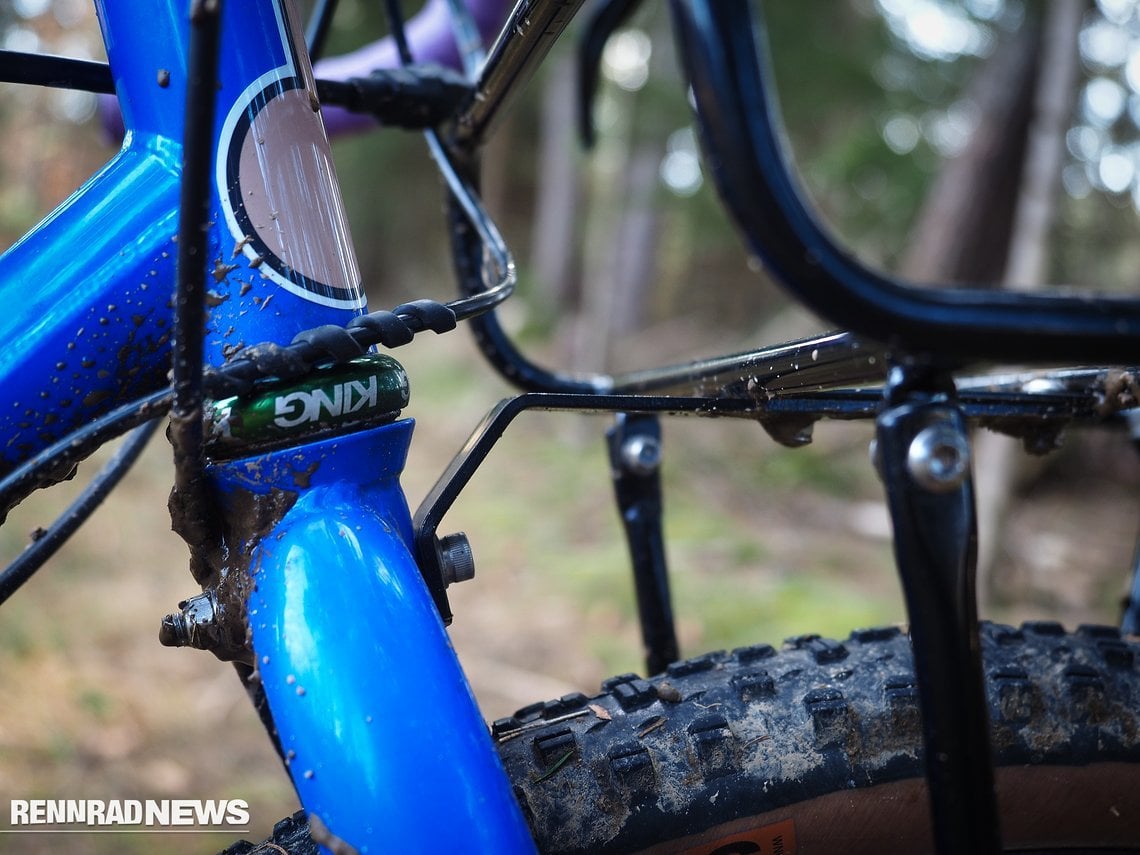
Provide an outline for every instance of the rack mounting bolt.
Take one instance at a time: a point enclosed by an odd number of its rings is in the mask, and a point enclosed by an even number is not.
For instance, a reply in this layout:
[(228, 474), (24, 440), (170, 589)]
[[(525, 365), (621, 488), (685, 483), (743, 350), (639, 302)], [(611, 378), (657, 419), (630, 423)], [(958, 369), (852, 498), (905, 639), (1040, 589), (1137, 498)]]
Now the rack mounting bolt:
[(442, 537), (438, 542), (437, 547), (439, 558), (439, 563), (442, 573), (445, 586), (452, 584), (469, 580), (475, 577), (475, 566), (473, 554), (470, 543), (465, 533), (459, 532)]
[(914, 437), (908, 449), (907, 466), (916, 483), (930, 492), (941, 493), (951, 492), (962, 485), (969, 473), (970, 465), (970, 449), (966, 437), (949, 424), (943, 422), (927, 426)]
[(637, 434), (630, 437), (623, 442), (620, 450), (620, 457), (623, 467), (635, 475), (646, 476), (655, 472), (660, 466), (662, 459), (662, 451), (661, 442), (655, 437), (643, 434)]

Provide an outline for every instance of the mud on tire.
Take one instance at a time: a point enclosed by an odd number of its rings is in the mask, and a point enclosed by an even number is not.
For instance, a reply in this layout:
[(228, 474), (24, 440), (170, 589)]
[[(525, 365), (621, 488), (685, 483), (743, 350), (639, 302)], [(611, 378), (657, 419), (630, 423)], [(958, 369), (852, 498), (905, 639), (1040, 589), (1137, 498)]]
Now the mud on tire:
[[(555, 853), (679, 852), (914, 853), (931, 851), (919, 708), (909, 640), (899, 628), (857, 630), (844, 642), (808, 635), (791, 639), (779, 650), (763, 645), (710, 653), (670, 665), (666, 673), (646, 680), (631, 673), (608, 679), (593, 698), (580, 693), (529, 706), (492, 725), (494, 739), (541, 851)], [(1140, 852), (1140, 645), (1114, 628), (1085, 626), (1070, 634), (1054, 622), (1033, 622), (1018, 628), (983, 624), (981, 637), (1005, 847), (1026, 852)], [(316, 853), (302, 813), (279, 823), (272, 838), (259, 845), (237, 843), (226, 854)]]
[[(773, 851), (777, 842), (788, 852), (923, 852), (930, 848), (921, 745), (921, 725), (909, 640), (894, 627), (853, 632), (844, 643), (809, 635), (789, 640), (781, 651), (762, 645), (708, 654), (671, 665), (665, 674), (646, 680), (631, 674), (610, 679), (594, 699), (578, 694), (528, 708), (493, 725), (500, 753), (543, 852), (626, 852), (672, 840), (661, 852), (694, 846), (708, 852), (736, 840), (742, 851)], [(1006, 844), (1046, 848), (1063, 840), (1081, 846), (1139, 846), (1140, 837), (1140, 687), (1137, 682), (1137, 644), (1110, 627), (1083, 627), (1069, 635), (1056, 623), (1037, 622), (1020, 627), (982, 626), (983, 653)]]

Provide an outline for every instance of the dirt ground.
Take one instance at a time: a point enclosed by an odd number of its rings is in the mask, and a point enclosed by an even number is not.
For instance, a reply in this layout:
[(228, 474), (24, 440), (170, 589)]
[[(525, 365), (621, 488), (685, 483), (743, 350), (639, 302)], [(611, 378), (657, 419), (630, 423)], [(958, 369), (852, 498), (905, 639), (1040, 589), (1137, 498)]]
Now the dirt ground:
[[(194, 590), (180, 542), (170, 533), (164, 503), (169, 481), (168, 450), (157, 440), (137, 470), (61, 555), (0, 611), (0, 804), (11, 798), (243, 798), (251, 804), (251, 838), (297, 807), (288, 783), (231, 670), (203, 652), (161, 648), (156, 639), (160, 618)], [(670, 421), (666, 425), (667, 521), (680, 632), (686, 653), (814, 631), (838, 636), (854, 626), (902, 621), (881, 494), (866, 462), (867, 425), (821, 424), (813, 447), (797, 452), (777, 448), (751, 423)], [(610, 499), (602, 442), (604, 419), (537, 415), (521, 418), (448, 518), (446, 528), (469, 531), (480, 567), (475, 581), (453, 589), (453, 638), (488, 720), (538, 699), (594, 687), (608, 673), (639, 669), (638, 640), (620, 534)], [(991, 614), (1005, 620), (1052, 616), (1068, 623), (1114, 620), (1135, 538), (1140, 467), (1121, 437), (1096, 436), (1062, 455), (1020, 497), (1010, 523)], [(402, 353), (414, 381), (411, 413), (420, 421), (405, 485), (414, 506), (480, 416), (505, 390), (483, 372), (472, 372), (470, 344), (458, 337)], [(66, 837), (5, 834), (0, 849), (16, 853), (210, 852), (227, 843), (220, 835), (78, 835)], [(45, 523), (60, 496), (44, 495), (20, 508), (1, 534), (6, 555), (13, 555), (30, 529)]]

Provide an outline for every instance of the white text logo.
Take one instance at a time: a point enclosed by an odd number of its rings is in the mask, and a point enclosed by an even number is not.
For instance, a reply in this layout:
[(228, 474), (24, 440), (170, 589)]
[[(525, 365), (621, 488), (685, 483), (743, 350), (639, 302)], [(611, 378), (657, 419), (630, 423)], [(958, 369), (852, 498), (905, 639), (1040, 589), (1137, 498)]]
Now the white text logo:
[(240, 799), (215, 800), (171, 799), (160, 800), (36, 799), (11, 799), (10, 804), (10, 825), (16, 826), (66, 825), (99, 826), (138, 826), (161, 827), (194, 826), (246, 826), (250, 819), (248, 803)]
[(333, 386), (331, 397), (324, 389), (292, 392), (275, 400), (275, 423), (278, 427), (289, 428), (308, 422), (317, 422), (321, 419), (322, 410), (332, 417), (339, 417), (377, 406), (378, 388), (376, 376), (370, 376), (367, 382), (353, 380)]

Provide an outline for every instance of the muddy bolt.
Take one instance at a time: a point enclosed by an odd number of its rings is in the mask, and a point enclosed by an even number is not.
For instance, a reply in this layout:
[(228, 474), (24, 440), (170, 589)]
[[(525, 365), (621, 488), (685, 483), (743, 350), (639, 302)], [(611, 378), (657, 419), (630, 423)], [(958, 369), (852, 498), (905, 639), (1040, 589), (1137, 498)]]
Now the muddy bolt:
[(622, 465), (633, 474), (644, 476), (654, 473), (658, 468), (662, 460), (662, 449), (660, 441), (655, 437), (644, 435), (635, 435), (625, 440), (621, 447), (620, 454)]
[(930, 492), (941, 493), (953, 491), (962, 485), (968, 475), (970, 464), (970, 449), (965, 437), (948, 423), (938, 423), (926, 427), (915, 436), (908, 449), (907, 464), (910, 474), (919, 485)]
[(168, 614), (162, 620), (159, 635), (160, 642), (163, 646), (174, 647), (180, 647), (189, 645), (189, 630), (185, 618), (180, 614)]
[(206, 649), (206, 641), (217, 622), (217, 604), (213, 592), (204, 592), (179, 603), (180, 613), (170, 614), (164, 617), (160, 628), (159, 639), (161, 644), (173, 647), (190, 646)]
[(475, 568), (473, 553), (468, 539), (463, 532), (443, 536), (437, 543), (439, 562), (445, 586), (474, 578)]

